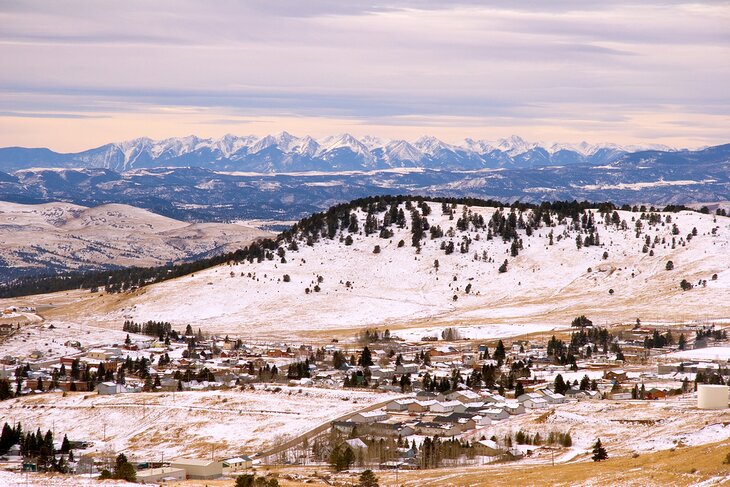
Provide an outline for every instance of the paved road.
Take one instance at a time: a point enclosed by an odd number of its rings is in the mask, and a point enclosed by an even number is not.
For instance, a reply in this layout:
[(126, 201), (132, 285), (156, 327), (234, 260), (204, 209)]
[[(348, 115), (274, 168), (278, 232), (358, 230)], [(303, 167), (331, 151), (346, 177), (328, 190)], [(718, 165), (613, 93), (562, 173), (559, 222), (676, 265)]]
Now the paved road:
[(372, 411), (383, 407), (390, 402), (394, 400), (410, 397), (411, 396), (402, 396), (389, 399), (346, 414), (328, 421), (307, 432), (285, 442), (258, 453), (255, 457), (262, 459), (275, 455), (293, 447), (301, 443), (305, 440), (310, 440), (329, 429), (333, 421), (344, 421), (348, 420), (358, 413)]

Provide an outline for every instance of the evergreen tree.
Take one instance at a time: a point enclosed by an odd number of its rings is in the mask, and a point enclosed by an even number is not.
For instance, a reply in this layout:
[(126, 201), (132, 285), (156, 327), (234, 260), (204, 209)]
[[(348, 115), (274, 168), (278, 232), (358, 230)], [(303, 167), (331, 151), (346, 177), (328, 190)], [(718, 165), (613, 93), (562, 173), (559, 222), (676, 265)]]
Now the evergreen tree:
[(69, 453), (70, 449), (70, 443), (67, 437), (67, 435), (64, 435), (64, 436), (61, 447), (61, 452), (64, 453)]
[(6, 379), (0, 379), (0, 401), (12, 398), (13, 396), (10, 385), (10, 381)]
[(359, 365), (366, 367), (374, 365), (372, 358), (371, 353), (368, 347), (366, 346), (365, 346), (362, 352)]
[(368, 469), (363, 471), (359, 478), (359, 482), (358, 487), (379, 487), (378, 479), (372, 470)]
[(592, 458), (594, 462), (598, 462), (607, 459), (608, 457), (607, 451), (605, 449), (602, 445), (600, 438), (599, 437), (593, 447), (593, 454)]
[(493, 354), (493, 359), (498, 361), (502, 360), (503, 361), (506, 357), (506, 350), (504, 344), (502, 340), (499, 340), (497, 345)]
[(565, 382), (561, 374), (558, 374), (555, 379), (554, 382), (554, 392), (559, 394), (563, 394), (567, 391), (568, 387)]

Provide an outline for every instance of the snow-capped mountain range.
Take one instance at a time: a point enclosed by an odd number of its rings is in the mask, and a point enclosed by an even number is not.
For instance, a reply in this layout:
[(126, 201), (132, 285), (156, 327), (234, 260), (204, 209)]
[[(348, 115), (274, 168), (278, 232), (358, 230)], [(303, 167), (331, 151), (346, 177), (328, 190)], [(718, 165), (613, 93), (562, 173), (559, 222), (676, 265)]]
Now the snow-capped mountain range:
[(466, 139), (460, 144), (449, 144), (431, 136), (424, 136), (414, 141), (381, 139), (373, 136), (358, 138), (347, 133), (315, 139), (309, 136), (297, 137), (286, 132), (262, 137), (226, 135), (218, 139), (192, 136), (159, 140), (140, 138), (128, 141), (108, 144), (81, 152), (64, 154), (45, 149), (34, 149), (11, 147), (0, 149), (0, 171), (12, 171), (34, 167), (52, 167), (105, 168), (120, 172), (133, 169), (161, 167), (202, 167), (223, 171), (243, 171), (273, 173), (300, 171), (326, 171), (365, 170), (416, 167), (439, 169), (525, 168), (551, 165), (588, 164), (600, 165), (615, 162), (623, 155), (643, 150), (674, 151), (668, 146), (622, 146), (614, 144), (572, 144), (528, 142), (517, 135), (493, 141)]

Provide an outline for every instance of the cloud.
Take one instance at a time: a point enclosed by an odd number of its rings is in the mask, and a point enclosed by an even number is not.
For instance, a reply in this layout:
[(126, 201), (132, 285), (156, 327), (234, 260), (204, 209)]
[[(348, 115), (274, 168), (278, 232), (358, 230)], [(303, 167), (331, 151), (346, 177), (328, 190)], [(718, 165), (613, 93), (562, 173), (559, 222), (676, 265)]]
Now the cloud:
[[(209, 127), (246, 120), (247, 127), (270, 128), (270, 121), (330, 120), (335, 133), (340, 122), (392, 132), (419, 124), (424, 130), (442, 127), (451, 133), (460, 122), (465, 132), (477, 126), (499, 130), (507, 126), (517, 132), (539, 129), (578, 138), (588, 129), (595, 138), (610, 133), (620, 143), (641, 133), (659, 137), (680, 138), (673, 125), (642, 126), (650, 120), (695, 120), (698, 129), (712, 135), (721, 132), (716, 124), (730, 116), (730, 102), (726, 87), (730, 81), (730, 9), (725, 2), (688, 3), (668, 1), (631, 2), (537, 1), (516, 2), (356, 1), (221, 1), (214, 4), (191, 0), (144, 2), (29, 1), (0, 3), (0, 111), (6, 114), (75, 114), (80, 122), (103, 115), (119, 122), (119, 129), (108, 126), (112, 140), (129, 129), (120, 127), (132, 117), (169, 116), (173, 110), (185, 114), (185, 127), (194, 122)], [(21, 135), (32, 126), (23, 124), (0, 134), (0, 143)], [(67, 138), (78, 140), (89, 132), (75, 126), (65, 129)]]

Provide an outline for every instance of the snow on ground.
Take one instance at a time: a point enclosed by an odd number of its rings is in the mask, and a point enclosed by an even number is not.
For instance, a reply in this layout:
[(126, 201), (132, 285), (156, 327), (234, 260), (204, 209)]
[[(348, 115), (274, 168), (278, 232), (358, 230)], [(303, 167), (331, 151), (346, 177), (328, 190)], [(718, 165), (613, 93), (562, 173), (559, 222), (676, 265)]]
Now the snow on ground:
[[(35, 350), (43, 353), (42, 360), (46, 361), (79, 354), (82, 350), (74, 346), (71, 342), (78, 342), (85, 349), (116, 343), (123, 343), (127, 334), (121, 331), (121, 325), (119, 331), (109, 330), (77, 323), (72, 324), (65, 322), (47, 322), (42, 324), (36, 323), (23, 326), (19, 332), (3, 340), (0, 344), (0, 356), (10, 355), (14, 357), (29, 357)], [(131, 334), (131, 338), (138, 340), (149, 340), (151, 337)]]
[[(647, 320), (726, 319), (730, 314), (730, 302), (716, 298), (730, 283), (726, 259), (730, 246), (730, 219), (691, 212), (671, 213), (672, 222), (649, 227), (645, 220), (643, 232), (637, 239), (632, 219), (640, 213), (618, 212), (630, 229), (623, 230), (601, 224), (600, 215), (595, 213), (601, 246), (576, 249), (576, 233), (563, 225), (536, 230), (529, 238), (522, 229), (523, 249), (517, 257), (511, 257), (509, 246), (499, 236), (487, 241), (485, 231), (458, 232), (449, 238), (447, 231), (457, 223), (442, 215), (440, 205), (432, 204), (428, 222), (444, 229), (445, 237), (425, 240), (419, 254), (410, 245), (410, 229), (393, 227), (394, 237), (382, 240), (378, 235), (353, 234), (354, 243), (348, 247), (337, 236), (334, 240), (322, 239), (311, 246), (300, 240), (298, 251), (286, 250), (286, 263), (274, 260), (219, 267), (148, 287), (107, 314), (108, 308), (87, 311), (80, 319), (90, 321), (131, 316), (138, 320), (170, 320), (179, 326), (189, 323), (207, 330), (256, 337), (263, 335), (281, 338), (300, 333), (379, 326), (393, 329), (476, 325), (475, 337), (518, 335), (521, 329), (491, 328), (499, 325), (526, 324), (548, 328), (567, 324), (577, 314), (586, 314), (599, 323), (633, 320), (638, 316)], [(685, 278), (694, 283), (703, 278), (708, 283), (685, 293), (680, 290), (679, 282)], [(646, 235), (658, 240), (651, 255), (641, 252)], [(496, 209), (475, 207), (471, 210), (489, 219)], [(455, 242), (455, 252), (447, 256), (440, 247), (443, 242)], [(468, 253), (460, 253), (458, 246), (466, 236), (472, 239)], [(679, 239), (684, 238), (696, 227), (698, 235), (683, 245)], [(496, 270), (506, 258), (509, 262), (506, 274)], [(674, 271), (664, 270), (668, 259), (674, 262)], [(553, 230), (554, 245), (548, 245), (548, 231)], [(321, 275), (320, 292), (312, 291)], [(678, 225), (679, 235), (672, 235), (672, 224)], [(373, 253), (374, 245), (380, 245), (381, 253)], [(678, 240), (675, 248), (671, 249), (671, 238)], [(283, 275), (291, 276), (291, 282), (283, 282)], [(397, 247), (402, 238), (407, 244)], [(462, 214), (459, 206), (455, 219)], [(360, 212), (361, 231), (364, 219)]]
[(200, 223), (188, 223), (161, 216), (142, 209), (120, 204), (106, 204), (91, 208), (60, 202), (35, 205), (27, 205), (0, 201), (0, 241), (4, 242), (0, 250), (0, 261), (10, 268), (34, 268), (38, 270), (85, 269), (109, 265), (136, 266), (164, 265), (169, 262), (187, 259), (210, 252), (232, 250), (246, 245), (255, 239), (272, 235), (261, 230), (236, 224)]
[(94, 393), (44, 394), (0, 402), (0, 422), (20, 422), (25, 429), (54, 429), (57, 435), (68, 434), (70, 440), (88, 440), (94, 442), (94, 451), (101, 451), (109, 446), (138, 460), (158, 460), (163, 452), (166, 459), (187, 455), (210, 455), (212, 447), (218, 456), (255, 453), (265, 446), (272, 446), (346, 414), (398, 396), (385, 394), (299, 387), (263, 388), (257, 386), (257, 390), (190, 392), (148, 394), (144, 393), (101, 396)]
[(682, 359), (711, 360), (721, 360), (726, 361), (730, 360), (730, 347), (708, 347), (706, 348), (696, 349), (677, 352), (666, 355), (667, 358)]
[(539, 410), (511, 417), (479, 430), (473, 434), (476, 438), (495, 435), (500, 438), (509, 433), (515, 434), (520, 429), (531, 434), (539, 433), (545, 439), (550, 432), (561, 433), (570, 432), (574, 448), (588, 453), (599, 436), (612, 456), (663, 450), (683, 445), (692, 446), (717, 442), (730, 438), (730, 409), (718, 411), (697, 410), (695, 397), (684, 397), (680, 399), (652, 401), (589, 401), (573, 402), (556, 406), (553, 412)]
[[(557, 330), (569, 328), (569, 325), (560, 326), (533, 324), (494, 324), (490, 325), (476, 325), (465, 327), (452, 327), (457, 331), (460, 338), (467, 339), (476, 339), (501, 338), (522, 335), (530, 333)], [(410, 328), (397, 331), (392, 334), (399, 338), (409, 341), (417, 341), (424, 337), (437, 337), (441, 340), (441, 334), (448, 327), (440, 327), (436, 328)]]
[(0, 486), (5, 487), (11, 487), (16, 486), (21, 487), (89, 487), (93, 486), (110, 487), (135, 487), (140, 484), (117, 480), (111, 480), (101, 481), (96, 477), (89, 478), (88, 476), (78, 475), (47, 474), (29, 473), (16, 473), (0, 471)]

